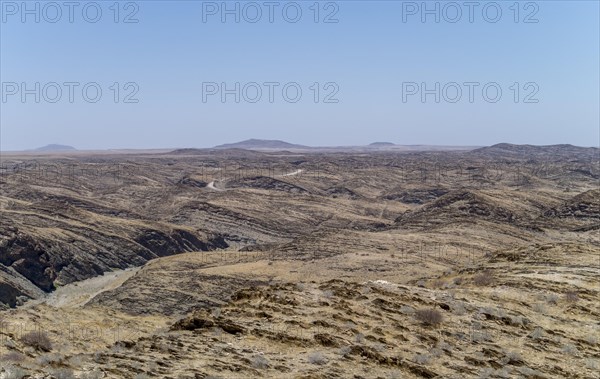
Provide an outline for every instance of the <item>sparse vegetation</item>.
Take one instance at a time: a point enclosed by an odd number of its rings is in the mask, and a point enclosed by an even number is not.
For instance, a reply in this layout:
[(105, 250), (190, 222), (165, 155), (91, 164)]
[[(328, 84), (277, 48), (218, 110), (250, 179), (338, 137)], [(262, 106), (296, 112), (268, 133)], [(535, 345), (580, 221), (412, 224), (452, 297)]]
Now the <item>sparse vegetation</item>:
[(557, 304), (559, 299), (558, 295), (554, 294), (549, 294), (548, 296), (547, 294), (546, 301), (550, 304), (555, 305)]
[(534, 303), (532, 306), (533, 311), (537, 313), (538, 314), (542, 315), (546, 313), (546, 308), (544, 304), (542, 303)]
[(6, 365), (4, 368), (4, 372), (3, 379), (21, 379), (26, 377), (29, 376), (28, 372), (20, 367), (12, 365)]
[(104, 378), (104, 374), (102, 371), (96, 370), (92, 370), (94, 371), (87, 371), (79, 374), (79, 379), (100, 379)]
[(532, 333), (530, 334), (531, 338), (536, 339), (542, 339), (545, 335), (545, 333), (543, 329), (539, 327), (536, 327)]
[(25, 358), (26, 357), (22, 354), (17, 352), (10, 352), (0, 356), (0, 362), (4, 361), (7, 362), (22, 362)]
[(365, 338), (363, 334), (361, 333), (357, 333), (355, 336), (355, 342), (359, 344), (363, 344), (365, 342)]
[(426, 325), (435, 326), (440, 325), (443, 321), (443, 316), (441, 312), (435, 309), (423, 309), (415, 311), (414, 315), (417, 320)]
[(64, 357), (62, 354), (56, 353), (46, 353), (48, 354), (43, 354), (37, 357), (36, 360), (37, 364), (41, 366), (52, 366), (63, 365), (64, 363)]
[[(500, 180), (480, 187), (445, 174), (435, 186), (398, 175), (399, 166), (413, 168), (444, 161), (472, 174), (489, 163), (476, 153), (447, 155), (442, 152), (385, 155), (385, 166), (377, 156), (340, 154), (330, 159), (324, 152), (317, 161), (311, 154), (257, 154), (244, 151), (205, 155), (135, 157), (141, 172), (116, 189), (94, 181), (81, 185), (17, 186), (4, 176), (0, 207), (11, 197), (20, 197), (0, 224), (0, 244), (17, 258), (33, 264), (15, 245), (36, 253), (39, 246), (53, 259), (74, 264), (67, 267), (48, 260), (46, 283), (63, 283), (57, 292), (29, 302), (25, 307), (3, 311), (6, 327), (0, 327), (1, 366), (20, 366), (34, 378), (72, 377), (80, 379), (125, 378), (307, 377), (311, 376), (380, 378), (413, 376), (455, 379), (478, 377), (494, 379), (567, 376), (592, 377), (598, 371), (596, 309), (593, 275), (597, 267), (597, 254), (589, 240), (595, 235), (597, 219), (592, 202), (579, 206), (597, 171), (577, 177), (579, 160), (564, 161), (573, 190), (569, 196), (557, 191), (557, 181), (532, 176), (531, 187), (518, 189), (513, 181)], [(307, 192), (291, 193), (284, 177), (277, 183), (259, 178), (248, 182), (254, 186), (229, 186), (233, 180), (224, 169), (216, 191), (207, 187), (164, 186), (182, 176), (224, 164), (263, 165), (263, 158), (300, 167), (309, 172), (316, 161), (324, 163), (326, 172), (318, 180), (307, 175), (296, 182)], [(65, 282), (94, 275), (108, 267), (123, 267), (132, 264), (145, 266), (134, 273), (91, 287), (84, 280), (76, 286)], [(44, 327), (52, 341), (51, 351), (38, 347), (39, 336), (22, 342), (15, 326), (22, 325)], [(354, 199), (322, 196), (335, 181), (342, 181), (358, 195)], [(588, 214), (567, 219), (559, 214), (574, 209)], [(25, 272), (16, 284), (32, 286)], [(94, 166), (113, 157), (93, 157)], [(74, 255), (71, 261), (62, 256), (65, 248)], [(523, 164), (515, 158), (510, 167)], [(91, 328), (102, 329), (90, 337)]]
[(520, 353), (515, 351), (509, 351), (505, 353), (505, 355), (501, 361), (501, 363), (505, 365), (508, 364), (519, 364), (523, 361), (522, 357)]
[(414, 356), (413, 361), (418, 364), (422, 365), (426, 365), (430, 363), (432, 357), (427, 354), (418, 354)]
[(565, 300), (569, 303), (576, 303), (579, 299), (578, 293), (575, 291), (567, 291), (565, 294)]
[(52, 351), (52, 343), (50, 339), (46, 333), (42, 331), (33, 331), (25, 334), (21, 337), (21, 341), (26, 345), (35, 349), (39, 351), (48, 352)]
[(327, 299), (331, 299), (334, 295), (333, 291), (329, 290), (326, 290), (322, 292), (322, 296)]
[(308, 362), (315, 365), (325, 365), (328, 361), (326, 357), (320, 352), (314, 352), (309, 354), (308, 358)]
[(489, 286), (495, 283), (495, 278), (492, 272), (493, 271), (485, 270), (479, 274), (475, 275), (473, 278), (473, 284), (477, 286)]
[(338, 353), (343, 356), (344, 356), (350, 353), (351, 351), (351, 347), (349, 346), (344, 346), (340, 348)]
[(575, 346), (571, 344), (566, 344), (568, 345), (563, 346), (562, 351), (567, 354), (572, 355), (576, 355), (578, 354), (578, 350)]
[(263, 370), (268, 368), (269, 366), (269, 361), (265, 357), (261, 355), (256, 355), (252, 360), (252, 367)]
[(600, 364), (598, 360), (599, 359), (590, 358), (585, 359), (586, 367), (592, 370), (596, 370), (594, 371), (600, 370)]
[(75, 379), (74, 373), (72, 369), (66, 368), (58, 368), (60, 369), (55, 369), (51, 370), (51, 372), (52, 376), (56, 379)]

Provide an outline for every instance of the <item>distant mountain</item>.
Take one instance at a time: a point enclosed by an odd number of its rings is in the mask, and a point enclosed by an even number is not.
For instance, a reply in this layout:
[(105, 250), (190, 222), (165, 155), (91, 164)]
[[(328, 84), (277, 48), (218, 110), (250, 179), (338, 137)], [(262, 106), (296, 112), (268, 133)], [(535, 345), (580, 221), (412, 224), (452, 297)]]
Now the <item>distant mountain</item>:
[(51, 152), (70, 151), (76, 151), (77, 149), (71, 146), (66, 145), (54, 144), (50, 144), (45, 146), (35, 149), (35, 151), (44, 152)]
[(276, 140), (249, 139), (247, 140), (235, 143), (219, 145), (214, 148), (221, 149), (230, 149), (234, 148), (245, 149), (305, 149), (310, 148), (302, 145), (292, 144), (284, 141)]
[(546, 145), (545, 146), (531, 145), (526, 144), (522, 145), (506, 143), (500, 143), (490, 146), (477, 149), (471, 151), (472, 154), (492, 156), (492, 157), (501, 156), (512, 156), (516, 157), (535, 156), (545, 156), (549, 157), (564, 156), (584, 156), (593, 157), (599, 155), (600, 149), (593, 147), (581, 147), (568, 144)]
[(390, 142), (376, 142), (372, 143), (368, 146), (375, 147), (386, 147), (395, 146), (395, 144)]

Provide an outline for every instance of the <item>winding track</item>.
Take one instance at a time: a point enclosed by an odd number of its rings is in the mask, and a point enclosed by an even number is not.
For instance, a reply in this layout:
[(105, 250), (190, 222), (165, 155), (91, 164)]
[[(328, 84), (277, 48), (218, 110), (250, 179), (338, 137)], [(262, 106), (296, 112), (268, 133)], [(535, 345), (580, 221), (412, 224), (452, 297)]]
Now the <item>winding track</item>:
[[(299, 169), (290, 173), (279, 175), (279, 177), (286, 177), (299, 175), (301, 173), (305, 171), (303, 169)], [(209, 189), (216, 191), (224, 191), (224, 189), (217, 188), (215, 185), (215, 180), (209, 182), (206, 187)]]

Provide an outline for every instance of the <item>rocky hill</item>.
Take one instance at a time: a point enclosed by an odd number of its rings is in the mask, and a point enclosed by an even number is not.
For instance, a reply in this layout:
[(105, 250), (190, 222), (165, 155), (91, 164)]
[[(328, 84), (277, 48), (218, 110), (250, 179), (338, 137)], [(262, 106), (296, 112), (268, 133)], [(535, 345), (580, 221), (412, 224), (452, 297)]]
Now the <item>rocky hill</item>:
[(73, 157), (4, 155), (0, 173), (0, 304), (0, 378), (266, 378), (593, 378), (599, 368), (598, 285), (599, 218), (598, 159), (588, 148), (495, 146), (478, 152), (460, 151), (272, 152), (237, 149), (199, 150), (145, 154), (79, 154)]

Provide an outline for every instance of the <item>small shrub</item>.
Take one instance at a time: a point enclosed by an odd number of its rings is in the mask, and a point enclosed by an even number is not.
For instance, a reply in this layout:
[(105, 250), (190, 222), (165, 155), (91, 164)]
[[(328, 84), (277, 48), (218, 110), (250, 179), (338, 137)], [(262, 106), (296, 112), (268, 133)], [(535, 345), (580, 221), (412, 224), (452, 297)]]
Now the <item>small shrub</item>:
[(510, 325), (515, 326), (520, 326), (524, 324), (524, 320), (522, 316), (518, 315), (513, 315), (515, 316), (510, 316), (509, 319)]
[(504, 379), (508, 379), (512, 377), (512, 370), (509, 368), (505, 367), (505, 368), (495, 370), (495, 374), (496, 376)]
[(100, 379), (104, 377), (104, 373), (102, 371), (98, 371), (94, 370), (95, 371), (90, 371), (84, 372), (80, 374), (79, 379)]
[(321, 353), (319, 352), (315, 352), (310, 354), (309, 353), (308, 359), (309, 363), (317, 365), (323, 365), (327, 363), (328, 362), (327, 358)]
[(558, 295), (554, 294), (549, 294), (546, 298), (546, 299), (549, 304), (553, 304), (553, 305), (557, 304), (559, 299)]
[(514, 351), (510, 351), (505, 353), (505, 355), (501, 362), (503, 365), (510, 364), (518, 364), (523, 362), (523, 359), (519, 352)]
[[(12, 339), (8, 338), (10, 339), (6, 339), (4, 343), (4, 347), (8, 348), (9, 349), (14, 349), (16, 348), (16, 344), (15, 343)], [(3, 327), (1, 320), (0, 323), (0, 329), (4, 328)]]
[(21, 368), (16, 366), (9, 365), (5, 367), (4, 368), (4, 374), (3, 378), (6, 379), (21, 379), (29, 376), (27, 372)]
[(536, 303), (532, 305), (532, 309), (537, 313), (543, 314), (546, 312), (546, 308), (545, 308), (544, 304), (540, 303)]
[(255, 356), (252, 360), (252, 366), (257, 369), (267, 369), (269, 366), (269, 362), (264, 356), (258, 355), (259, 356)]
[(78, 356), (76, 355), (69, 358), (68, 359), (68, 365), (72, 367), (79, 367), (83, 365), (83, 361), (82, 356)]
[(431, 361), (431, 357), (429, 355), (423, 354), (417, 354), (413, 359), (414, 362), (421, 365), (426, 365)]
[(584, 340), (589, 344), (592, 345), (596, 345), (598, 342), (598, 340), (596, 336), (589, 334), (591, 335), (587, 335)]
[(526, 377), (543, 377), (543, 374), (540, 372), (525, 366), (523, 367), (518, 368), (518, 371)]
[(442, 356), (443, 352), (441, 349), (437, 348), (432, 348), (430, 351), (430, 353), (431, 357), (436, 358), (440, 358), (438, 357)]
[(496, 377), (503, 378), (511, 378), (511, 373), (509, 369), (507, 368), (499, 369), (486, 368), (482, 369), (479, 375), (479, 379), (498, 378)]
[(94, 362), (98, 364), (103, 363), (107, 360), (106, 359), (100, 352), (96, 352), (95, 354), (94, 352), (93, 358), (92, 358)]
[(38, 357), (37, 357), (36, 361), (39, 365), (44, 366), (60, 365), (64, 363), (63, 360), (64, 356), (58, 353), (49, 353), (47, 354), (43, 354)]
[(363, 344), (365, 342), (365, 338), (363, 334), (361, 333), (359, 333), (355, 335), (355, 341), (356, 343)]
[(436, 289), (443, 288), (446, 284), (447, 283), (443, 280), (441, 279), (437, 279), (433, 281), (431, 285), (432, 287), (432, 288)]
[(454, 304), (452, 304), (452, 312), (458, 315), (463, 315), (467, 313), (467, 311), (463, 303), (462, 302), (458, 302)]
[(32, 347), (39, 351), (48, 352), (52, 350), (52, 344), (50, 339), (45, 332), (40, 332), (42, 331), (36, 332), (32, 331), (23, 335), (21, 338), (21, 342), (30, 347)]
[(223, 329), (219, 327), (212, 327), (211, 330), (213, 337), (219, 339), (222, 335)]
[(473, 277), (473, 283), (477, 286), (488, 286), (494, 283), (495, 279), (491, 271), (487, 270)]
[(441, 350), (442, 351), (450, 351), (452, 350), (452, 346), (449, 344), (443, 341), (439, 341), (437, 344), (437, 349)]
[(493, 341), (493, 334), (486, 330), (482, 329), (480, 330), (474, 330), (471, 334), (471, 341), (474, 342), (489, 342)]
[(600, 365), (598, 362), (598, 360), (592, 358), (588, 358), (584, 361), (586, 362), (586, 367), (592, 370), (598, 370), (600, 369)]
[(570, 303), (574, 303), (578, 301), (579, 299), (577, 292), (573, 291), (569, 291), (565, 293), (565, 300)]
[(386, 350), (387, 349), (386, 345), (385, 345), (381, 343), (377, 343), (373, 345), (374, 350), (379, 351), (377, 352), (382, 352)]
[(575, 346), (571, 344), (566, 344), (562, 349), (563, 352), (567, 354), (573, 355), (577, 355), (578, 354), (578, 350)]
[(5, 354), (0, 357), (0, 362), (4, 361), (17, 362), (22, 362), (25, 358), (26, 357), (22, 354), (17, 352), (10, 352), (6, 354)]
[(544, 337), (545, 333), (543, 329), (539, 327), (536, 327), (532, 333), (530, 334), (531, 338), (536, 339), (540, 339)]
[(57, 379), (75, 379), (75, 377), (72, 369), (67, 368), (59, 368), (61, 369), (56, 369), (51, 371), (52, 376)]
[(441, 312), (435, 309), (423, 309), (417, 310), (414, 314), (416, 319), (422, 323), (427, 325), (436, 326), (443, 322), (443, 316)]

